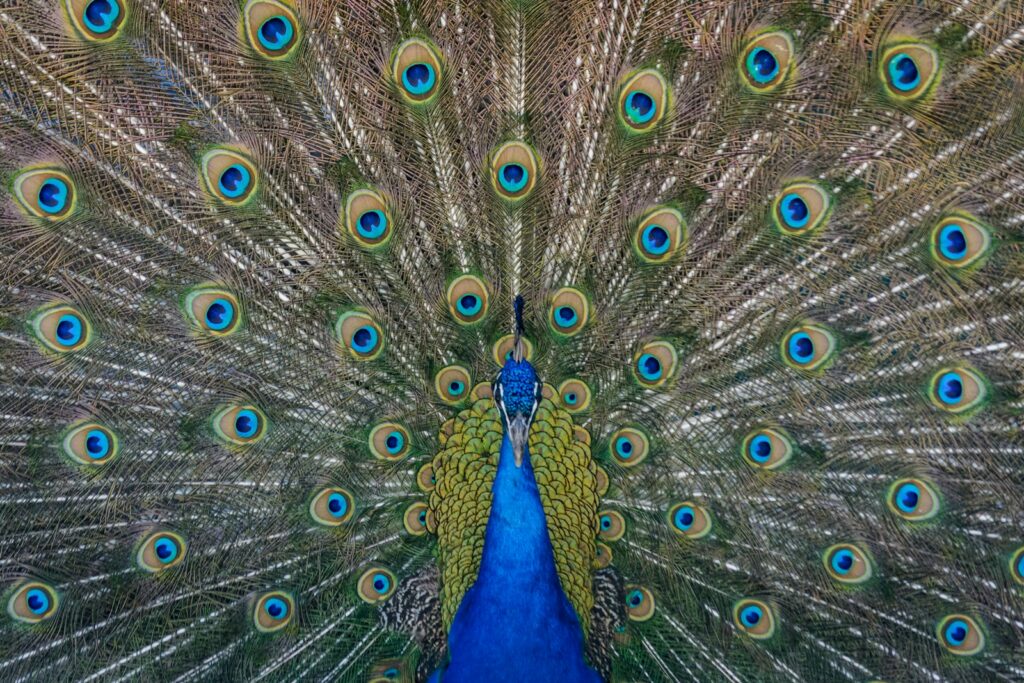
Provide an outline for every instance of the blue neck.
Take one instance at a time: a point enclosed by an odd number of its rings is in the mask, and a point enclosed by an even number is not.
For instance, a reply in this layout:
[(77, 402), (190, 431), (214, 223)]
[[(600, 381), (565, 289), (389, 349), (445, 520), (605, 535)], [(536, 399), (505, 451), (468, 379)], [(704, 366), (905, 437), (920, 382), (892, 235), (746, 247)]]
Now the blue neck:
[(601, 679), (585, 663), (583, 655), (583, 635), (579, 620), (563, 591), (557, 573), (543, 509), (528, 452), (524, 452), (522, 467), (516, 468), (511, 444), (506, 434), (502, 441), (498, 470), (492, 486), (493, 499), (487, 526), (481, 564), (476, 582), (467, 592), (456, 614), (448, 636), (449, 662), (445, 669), (430, 678), (449, 683), (492, 681), (551, 683), (598, 683)]

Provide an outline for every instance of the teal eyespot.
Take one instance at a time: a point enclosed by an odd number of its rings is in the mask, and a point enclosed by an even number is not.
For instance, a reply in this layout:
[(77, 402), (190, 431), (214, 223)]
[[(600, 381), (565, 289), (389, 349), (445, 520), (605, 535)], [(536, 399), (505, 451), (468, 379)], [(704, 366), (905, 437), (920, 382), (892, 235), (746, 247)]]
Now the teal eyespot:
[(209, 151), (202, 157), (201, 168), (204, 188), (213, 199), (228, 206), (242, 206), (254, 197), (257, 185), (257, 175), (254, 163), (237, 151), (220, 146)]
[(965, 212), (956, 212), (940, 220), (931, 231), (930, 254), (937, 263), (952, 270), (967, 270), (982, 266), (992, 247), (992, 240), (989, 230), (973, 216)]
[(570, 337), (580, 332), (587, 323), (589, 318), (589, 303), (585, 295), (579, 290), (568, 286), (557, 291), (553, 297), (549, 308), (548, 321), (553, 332), (562, 337)]
[(940, 68), (940, 61), (937, 51), (930, 45), (918, 42), (902, 42), (890, 46), (882, 51), (882, 57), (879, 63), (879, 75), (887, 94), (893, 99), (901, 101), (918, 100), (929, 94), (938, 79)]
[(335, 326), (336, 335), (338, 339), (354, 359), (360, 361), (371, 360), (379, 356), (385, 345), (382, 330), (369, 315), (360, 311), (347, 311), (340, 316)]
[(416, 502), (407, 507), (403, 515), (403, 523), (404, 527), (408, 533), (414, 536), (421, 536), (427, 533), (430, 527), (430, 515), (427, 504), (421, 502)]
[(291, 56), (301, 37), (301, 30), (296, 13), (290, 6), (277, 0), (249, 0), (243, 9), (244, 29), (249, 44), (258, 55), (271, 60), (279, 60)]
[(375, 566), (366, 570), (359, 578), (357, 584), (357, 594), (364, 601), (371, 604), (382, 602), (390, 598), (393, 594), (397, 587), (397, 581), (394, 574), (384, 567)]
[(637, 585), (628, 585), (624, 588), (626, 593), (625, 598), (627, 616), (631, 621), (642, 622), (649, 620), (653, 617), (655, 610), (655, 601), (652, 593), (647, 588)]
[(479, 322), (486, 316), (489, 305), (489, 294), (484, 281), (473, 275), (466, 274), (458, 277), (452, 281), (447, 290), (447, 299), (449, 311), (456, 322), (466, 326)]
[(411, 105), (423, 105), (433, 100), (439, 91), (443, 71), (439, 52), (435, 46), (417, 37), (402, 42), (393, 53), (391, 66), (392, 76), (402, 98)]
[(369, 439), (370, 452), (376, 457), (382, 460), (391, 461), (399, 460), (407, 455), (410, 449), (409, 434), (405, 427), (395, 422), (384, 422), (375, 426), (370, 430)]
[(241, 309), (237, 298), (226, 290), (213, 286), (201, 286), (192, 290), (185, 296), (184, 305), (185, 313), (197, 332), (201, 334), (216, 337), (229, 336), (240, 329)]
[(31, 329), (37, 341), (46, 349), (60, 354), (79, 351), (85, 348), (92, 340), (92, 327), (84, 314), (75, 308), (64, 305), (56, 305), (39, 309), (34, 315), (31, 321)]
[(823, 326), (811, 323), (807, 323), (790, 330), (784, 337), (782, 343), (782, 352), (783, 360), (791, 367), (805, 371), (811, 372), (825, 369), (834, 359), (836, 348), (836, 342), (835, 337), (831, 331)]
[(775, 616), (772, 610), (765, 602), (750, 598), (737, 601), (733, 608), (733, 621), (739, 631), (754, 639), (767, 639), (774, 635), (775, 629)]
[(444, 403), (455, 404), (460, 403), (466, 399), (469, 393), (469, 388), (473, 384), (468, 370), (461, 366), (453, 365), (444, 368), (435, 375), (435, 389), (438, 395)]
[(645, 69), (629, 75), (621, 83), (618, 97), (619, 107), (618, 114), (620, 120), (631, 133), (640, 133), (653, 129), (664, 118), (670, 102), (669, 87), (663, 76), (656, 69)]
[(95, 422), (85, 422), (73, 427), (67, 432), (62, 441), (62, 450), (67, 457), (77, 464), (81, 465), (98, 466), (106, 464), (115, 458), (119, 451), (119, 442), (117, 436), (109, 429)]
[(18, 621), (29, 624), (36, 624), (54, 616), (59, 608), (60, 601), (56, 590), (48, 584), (32, 580), (27, 580), (17, 584), (12, 590), (7, 605), (7, 611), (9, 616)]
[(354, 514), (354, 501), (351, 493), (344, 489), (336, 487), (330, 487), (319, 490), (315, 493), (309, 505), (309, 511), (313, 521), (323, 526), (336, 527), (350, 520)]
[(871, 578), (873, 571), (870, 559), (862, 549), (850, 544), (838, 544), (830, 547), (823, 553), (823, 561), (826, 570), (833, 579), (844, 584), (858, 584), (866, 582)]
[(887, 505), (892, 512), (905, 520), (915, 522), (927, 520), (938, 514), (940, 506), (938, 495), (930, 485), (921, 479), (908, 478), (896, 480), (889, 488), (887, 495)]
[(215, 433), (224, 441), (230, 444), (240, 446), (252, 444), (259, 441), (265, 436), (267, 429), (267, 422), (266, 417), (257, 407), (245, 405), (241, 406), (228, 406), (217, 413), (212, 420)]
[(797, 181), (785, 185), (775, 198), (772, 205), (772, 219), (779, 232), (785, 236), (795, 236), (806, 235), (816, 231), (824, 226), (831, 212), (831, 199), (825, 189), (816, 183), (811, 182)]
[(646, 458), (650, 449), (649, 439), (645, 433), (633, 428), (622, 428), (612, 434), (609, 445), (611, 458), (619, 465), (627, 468), (636, 466)]
[(712, 529), (712, 519), (705, 508), (690, 501), (686, 501), (672, 506), (669, 510), (667, 516), (670, 528), (680, 536), (691, 539), (699, 539), (710, 533)]
[(294, 617), (295, 609), (295, 602), (291, 595), (282, 591), (272, 591), (261, 595), (256, 599), (253, 611), (253, 622), (256, 629), (262, 633), (270, 633), (278, 631), (286, 627)]
[(940, 644), (950, 653), (959, 656), (969, 656), (977, 654), (984, 649), (986, 642), (984, 634), (978, 622), (968, 615), (962, 614), (949, 614), (938, 623), (936, 630)]
[(22, 171), (13, 182), (14, 197), (21, 208), (34, 217), (50, 221), (59, 221), (69, 216), (74, 210), (77, 204), (77, 196), (74, 184), (69, 175), (62, 170), (55, 168), (33, 168)]
[(506, 199), (516, 201), (524, 198), (531, 193), (536, 184), (539, 164), (536, 154), (532, 148), (522, 142), (515, 141), (505, 143), (492, 153), (490, 162), (493, 187), (500, 196)]
[(642, 386), (649, 388), (658, 388), (664, 386), (674, 375), (678, 359), (675, 349), (670, 343), (663, 341), (654, 341), (645, 344), (634, 354), (633, 367), (634, 376)]
[(747, 463), (756, 468), (768, 470), (777, 469), (790, 460), (794, 450), (792, 441), (786, 433), (780, 429), (762, 428), (749, 433), (744, 439), (741, 448), (741, 454)]
[(151, 534), (142, 541), (136, 554), (136, 564), (146, 572), (155, 573), (161, 572), (179, 564), (184, 560), (186, 552), (186, 545), (184, 540), (179, 534), (164, 531)]
[(988, 393), (988, 387), (983, 377), (973, 370), (962, 367), (949, 367), (937, 371), (932, 377), (929, 388), (929, 396), (934, 406), (940, 410), (957, 416), (968, 417), (978, 411), (985, 403)]
[(771, 92), (777, 89), (790, 78), (794, 63), (794, 48), (792, 39), (787, 33), (780, 31), (772, 31), (757, 35), (748, 42), (742, 53), (739, 68), (742, 81), (752, 91), (763, 94)]
[(125, 23), (130, 5), (127, 0), (64, 0), (64, 4), (72, 25), (78, 36), (90, 42), (105, 42), (111, 40), (118, 34)]

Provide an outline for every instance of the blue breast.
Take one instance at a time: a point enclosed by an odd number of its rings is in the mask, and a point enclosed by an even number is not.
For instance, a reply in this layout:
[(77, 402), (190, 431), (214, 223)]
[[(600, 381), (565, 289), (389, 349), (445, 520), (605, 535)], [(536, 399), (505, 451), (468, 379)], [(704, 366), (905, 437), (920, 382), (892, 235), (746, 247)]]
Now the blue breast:
[(493, 500), (487, 527), (481, 565), (477, 580), (466, 594), (456, 614), (448, 638), (450, 663), (429, 680), (447, 683), (477, 683), (481, 681), (525, 683), (599, 683), (601, 679), (583, 660), (584, 639), (579, 621), (560, 584), (556, 569), (542, 505), (528, 453), (524, 454), (523, 466), (516, 469), (510, 440), (505, 436), (502, 443), (498, 470), (492, 487)]

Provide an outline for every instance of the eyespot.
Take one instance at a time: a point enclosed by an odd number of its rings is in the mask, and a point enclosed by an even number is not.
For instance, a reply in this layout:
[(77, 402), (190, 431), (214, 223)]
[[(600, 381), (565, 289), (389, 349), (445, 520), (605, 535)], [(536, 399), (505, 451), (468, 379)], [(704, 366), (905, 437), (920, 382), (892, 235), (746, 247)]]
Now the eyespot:
[(458, 323), (467, 325), (479, 322), (488, 313), (489, 297), (487, 289), (483, 281), (478, 277), (471, 275), (464, 275), (455, 279), (449, 286), (447, 292), (447, 300), (450, 313)]
[(834, 580), (847, 584), (860, 584), (870, 579), (873, 573), (871, 560), (863, 550), (851, 544), (838, 544), (830, 547), (823, 553), (823, 562), (826, 570)]
[(796, 182), (786, 185), (775, 198), (772, 205), (772, 215), (775, 226), (782, 234), (792, 236), (809, 234), (823, 226), (831, 212), (831, 202), (828, 194), (820, 185), (808, 182)]
[(87, 318), (79, 311), (73, 307), (61, 305), (44, 308), (36, 313), (32, 320), (32, 329), (36, 338), (45, 348), (60, 353), (79, 351), (87, 346), (92, 338), (92, 328)]
[(961, 212), (942, 219), (933, 229), (931, 235), (931, 256), (941, 265), (957, 269), (962, 269), (980, 265), (991, 248), (991, 237), (988, 230), (971, 215)]
[(75, 31), (80, 37), (86, 40), (97, 42), (110, 40), (118, 34), (126, 19), (130, 6), (126, 0), (65, 0), (65, 5), (68, 16)]
[(212, 287), (200, 287), (193, 290), (186, 295), (184, 309), (191, 323), (201, 332), (214, 336), (227, 336), (240, 329), (241, 309), (237, 299), (233, 294), (223, 289)]
[(597, 542), (595, 545), (595, 558), (593, 564), (593, 566), (597, 569), (605, 568), (611, 564), (613, 557), (613, 553), (610, 547), (603, 543)]
[(55, 614), (59, 606), (59, 598), (54, 588), (47, 584), (36, 581), (26, 581), (15, 587), (8, 601), (7, 609), (8, 613), (13, 619), (26, 623), (34, 624), (50, 618)]
[(933, 404), (942, 411), (958, 415), (974, 412), (981, 407), (987, 396), (987, 386), (983, 378), (977, 372), (964, 368), (949, 367), (941, 370), (934, 374), (930, 383), (929, 395)]
[(428, 520), (430, 515), (428, 507), (424, 502), (416, 502), (407, 507), (403, 515), (403, 523), (406, 530), (410, 535), (419, 536), (425, 535), (428, 531)]
[(706, 509), (690, 501), (675, 504), (670, 509), (667, 516), (670, 528), (679, 535), (691, 539), (699, 539), (709, 534), (712, 528), (712, 520)]
[(795, 328), (787, 333), (783, 339), (781, 346), (783, 360), (791, 367), (807, 371), (824, 370), (833, 359), (836, 346), (835, 338), (831, 331), (822, 326), (814, 324), (805, 324)]
[(397, 587), (397, 581), (393, 573), (386, 568), (375, 566), (366, 570), (360, 577), (357, 584), (357, 592), (360, 598), (366, 602), (372, 604), (385, 601), (392, 596)]
[(671, 207), (663, 206), (651, 209), (640, 221), (633, 237), (633, 247), (640, 258), (649, 263), (662, 263), (668, 261), (685, 245), (688, 234), (687, 225), (680, 212)]
[(301, 38), (301, 28), (294, 10), (278, 0), (249, 0), (243, 9), (244, 31), (250, 45), (258, 54), (273, 60), (284, 59), (291, 54)]
[(887, 504), (892, 512), (909, 521), (923, 521), (931, 518), (938, 514), (939, 508), (939, 497), (929, 484), (919, 479), (909, 478), (896, 480), (889, 488), (887, 496)]
[(393, 222), (390, 211), (382, 194), (374, 189), (363, 188), (351, 192), (346, 199), (344, 215), (348, 233), (360, 246), (371, 250), (383, 247), (390, 239), (393, 233)]
[(774, 31), (761, 34), (750, 41), (744, 49), (740, 63), (740, 72), (744, 83), (755, 92), (763, 94), (774, 91), (786, 81), (792, 71), (794, 50), (792, 39), (786, 32)]
[(650, 388), (656, 388), (665, 384), (674, 374), (677, 362), (677, 355), (675, 349), (670, 343), (663, 341), (654, 341), (646, 344), (635, 354), (633, 365), (634, 375), (641, 385)]
[(1012, 555), (1009, 562), (1010, 572), (1014, 580), (1018, 583), (1024, 585), (1024, 545), (1015, 551)]
[(783, 431), (769, 428), (762, 428), (752, 432), (745, 437), (742, 446), (742, 455), (747, 462), (754, 467), (762, 469), (773, 470), (779, 468), (789, 460), (793, 452), (792, 440)]
[(919, 99), (928, 93), (936, 82), (939, 71), (939, 57), (934, 48), (923, 43), (903, 43), (890, 46), (885, 49), (879, 63), (880, 77), (889, 96), (898, 100), (907, 101)]
[(648, 455), (650, 446), (648, 436), (637, 429), (629, 428), (622, 428), (613, 433), (609, 445), (610, 454), (614, 462), (624, 467), (633, 467), (643, 461)]
[(431, 462), (426, 462), (418, 469), (416, 477), (417, 486), (424, 492), (430, 492), (435, 488), (436, 480), (432, 464)]
[(205, 153), (201, 161), (202, 176), (205, 189), (211, 197), (227, 205), (238, 206), (247, 203), (255, 194), (258, 178), (255, 167), (252, 162), (240, 153), (224, 148), (215, 148)]
[(281, 630), (291, 622), (295, 612), (295, 603), (291, 595), (282, 591), (272, 591), (262, 595), (256, 600), (253, 615), (253, 621), (257, 630), (263, 633), (271, 633)]
[[(610, 485), (610, 479), (605, 469), (599, 465), (595, 465), (595, 470), (596, 488), (597, 492), (600, 496), (604, 496), (608, 492)], [(585, 432), (582, 427), (577, 426), (577, 431), (581, 430)]]
[(652, 129), (664, 118), (669, 106), (669, 88), (663, 76), (656, 69), (644, 69), (629, 76), (624, 80), (619, 92), (619, 118), (631, 132), (642, 132)]
[(98, 466), (108, 463), (117, 456), (119, 449), (119, 442), (117, 436), (109, 429), (97, 423), (87, 422), (73, 427), (65, 435), (62, 442), (62, 448), (65, 455), (77, 464)]
[(637, 585), (627, 585), (625, 588), (625, 599), (627, 615), (631, 621), (641, 622), (646, 621), (653, 617), (655, 610), (655, 601), (653, 596), (647, 588)]
[(577, 379), (569, 379), (562, 382), (559, 386), (557, 392), (562, 405), (565, 409), (572, 414), (577, 414), (586, 410), (590, 405), (592, 395), (589, 386), (581, 380)]
[(525, 197), (532, 191), (536, 184), (539, 169), (539, 165), (536, 154), (531, 147), (521, 142), (508, 142), (498, 148), (491, 156), (491, 164), (492, 182), (495, 189), (500, 196), (509, 200), (519, 200)]
[(598, 535), (602, 540), (612, 542), (621, 539), (625, 532), (625, 520), (621, 514), (612, 510), (605, 510), (598, 513)]
[(145, 538), (142, 542), (136, 554), (136, 561), (139, 567), (147, 572), (156, 573), (172, 567), (183, 561), (186, 553), (186, 543), (180, 535), (170, 532), (157, 532)]
[(983, 650), (985, 646), (985, 639), (984, 634), (977, 621), (969, 616), (962, 614), (950, 614), (942, 619), (937, 626), (937, 633), (939, 641), (947, 651), (958, 656), (968, 656), (976, 654)]
[(38, 168), (24, 171), (16, 177), (13, 184), (15, 198), (21, 207), (33, 216), (51, 221), (58, 221), (68, 216), (75, 208), (77, 201), (76, 189), (72, 180), (64, 171), (53, 168)]
[(337, 338), (355, 359), (361, 361), (376, 359), (384, 349), (384, 337), (382, 329), (369, 315), (360, 311), (348, 311), (339, 316), (335, 329)]
[(735, 625), (744, 633), (754, 639), (769, 639), (775, 632), (775, 619), (772, 609), (765, 603), (759, 600), (748, 598), (736, 602), (733, 608), (733, 620)]
[(466, 368), (456, 365), (444, 367), (435, 375), (435, 390), (443, 402), (450, 404), (457, 404), (463, 402), (468, 396), (472, 382), (469, 372)]
[(410, 440), (408, 432), (404, 426), (394, 422), (386, 422), (377, 425), (371, 429), (369, 436), (369, 445), (372, 454), (379, 459), (393, 461), (399, 460), (408, 455), (410, 448)]
[(250, 405), (242, 406), (228, 406), (217, 413), (212, 420), (215, 433), (223, 440), (231, 444), (244, 445), (255, 443), (264, 437), (267, 429), (267, 422), (266, 417), (260, 409)]
[(589, 314), (589, 305), (585, 296), (579, 290), (569, 287), (558, 290), (554, 295), (549, 311), (549, 324), (554, 332), (561, 336), (572, 336), (578, 333), (586, 324)]
[[(505, 362), (511, 358), (514, 345), (514, 336), (510, 334), (502, 337), (494, 344), (492, 353), (495, 363), (499, 366), (504, 366)], [(532, 343), (524, 337), (520, 337), (523, 345), (524, 357), (527, 361), (532, 361), (534, 350)]]
[(396, 659), (388, 659), (377, 663), (371, 668), (368, 683), (413, 683), (413, 678), (407, 666), (402, 660)]
[(415, 105), (422, 105), (432, 101), (439, 91), (443, 72), (438, 50), (432, 45), (420, 39), (412, 38), (400, 44), (393, 53), (392, 62), (392, 76), (400, 94), (405, 101)]
[(310, 501), (308, 509), (313, 521), (324, 526), (335, 527), (343, 524), (351, 519), (355, 511), (354, 499), (351, 493), (343, 488), (333, 487), (317, 490)]

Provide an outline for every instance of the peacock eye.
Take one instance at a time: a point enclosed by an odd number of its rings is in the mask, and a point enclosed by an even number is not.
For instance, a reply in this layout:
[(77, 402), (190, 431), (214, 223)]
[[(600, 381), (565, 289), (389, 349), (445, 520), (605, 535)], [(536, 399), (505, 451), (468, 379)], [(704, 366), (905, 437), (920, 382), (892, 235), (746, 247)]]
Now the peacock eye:
[(872, 577), (872, 564), (865, 552), (859, 548), (850, 544), (836, 544), (827, 549), (823, 555), (823, 560), (826, 570), (833, 579), (842, 583), (851, 584), (858, 584), (866, 581)]
[(393, 227), (389, 209), (382, 194), (375, 189), (363, 188), (352, 192), (346, 197), (344, 213), (347, 231), (360, 247), (373, 250), (381, 248), (391, 239)]
[[(511, 358), (514, 347), (514, 335), (509, 334), (503, 336), (493, 345), (492, 352), (493, 359), (498, 366), (503, 366)], [(524, 350), (524, 358), (528, 361), (532, 361), (534, 352), (533, 344), (523, 336), (521, 340)]]
[(362, 600), (371, 604), (385, 601), (392, 596), (397, 586), (397, 581), (393, 573), (385, 568), (377, 566), (368, 569), (359, 577), (357, 584), (357, 593)]
[(894, 99), (905, 101), (920, 99), (927, 94), (937, 80), (939, 69), (939, 58), (935, 48), (923, 43), (903, 43), (887, 47), (883, 52), (880, 63), (881, 77), (887, 93)]
[(495, 189), (500, 196), (509, 200), (519, 200), (527, 196), (536, 185), (539, 165), (536, 154), (532, 148), (521, 142), (507, 142), (491, 154), (491, 165), (492, 181)]
[(637, 585), (627, 585), (625, 588), (625, 599), (627, 615), (631, 621), (641, 622), (646, 621), (653, 617), (655, 610), (655, 601), (653, 595), (647, 588)]
[(32, 323), (32, 328), (35, 338), (47, 349), (60, 353), (79, 351), (87, 346), (92, 338), (91, 326), (87, 318), (78, 310), (70, 306), (58, 305), (42, 309), (33, 316)]
[(710, 533), (712, 526), (711, 519), (705, 508), (694, 503), (687, 501), (672, 506), (667, 514), (670, 526), (675, 533), (686, 538), (699, 539)]
[(250, 45), (259, 55), (272, 60), (287, 58), (292, 53), (300, 38), (300, 28), (297, 16), (292, 8), (282, 2), (275, 0), (249, 0), (243, 10), (244, 30)]
[(774, 91), (786, 81), (792, 70), (794, 50), (792, 39), (786, 32), (774, 31), (758, 35), (748, 43), (742, 54), (740, 72), (744, 82), (753, 91), (759, 93), (768, 93)]
[(77, 197), (74, 184), (69, 176), (62, 170), (48, 168), (27, 170), (18, 175), (13, 182), (14, 195), (19, 205), (33, 216), (50, 221), (58, 221), (70, 215), (75, 207)]
[(590, 406), (592, 394), (588, 385), (580, 379), (569, 379), (562, 382), (558, 388), (558, 394), (565, 409), (572, 414), (577, 414), (583, 412)]
[(632, 428), (622, 428), (613, 433), (609, 445), (610, 455), (615, 462), (624, 467), (632, 467), (643, 461), (648, 454), (650, 446), (648, 436), (639, 430)]
[(792, 441), (786, 433), (780, 430), (768, 428), (756, 430), (745, 437), (741, 448), (743, 456), (747, 463), (757, 468), (771, 470), (779, 468), (789, 460), (793, 452)]
[(634, 375), (640, 384), (648, 388), (659, 388), (669, 381), (674, 374), (677, 362), (677, 355), (675, 349), (670, 343), (663, 341), (655, 341), (644, 344), (635, 355), (633, 365)]
[(822, 326), (814, 324), (804, 324), (793, 329), (784, 336), (782, 343), (782, 355), (787, 364), (795, 368), (806, 371), (823, 370), (834, 358), (836, 346), (834, 335), (830, 330)]
[(422, 536), (428, 532), (428, 521), (429, 517), (428, 506), (422, 502), (416, 502), (407, 507), (403, 515), (403, 523), (404, 527), (409, 534), (416, 536)]
[(1009, 564), (1011, 576), (1018, 583), (1024, 585), (1024, 546), (1016, 550), (1011, 556)]
[(395, 461), (405, 457), (409, 451), (409, 434), (405, 427), (395, 422), (385, 422), (375, 426), (370, 430), (369, 439), (369, 444), (371, 452), (374, 456), (382, 460)]
[(600, 569), (608, 566), (612, 563), (613, 555), (611, 548), (603, 543), (597, 542), (595, 545), (595, 555), (593, 563), (593, 568)]
[(425, 41), (413, 38), (404, 42), (395, 50), (392, 60), (392, 75), (403, 99), (411, 104), (420, 105), (430, 102), (439, 92), (442, 70), (439, 53), (435, 47)]
[(384, 348), (383, 332), (377, 323), (367, 314), (360, 311), (347, 311), (340, 316), (335, 326), (336, 336), (341, 343), (349, 352), (354, 359), (362, 361), (371, 360), (378, 357)]
[(802, 182), (796, 182), (786, 185), (773, 201), (772, 216), (777, 229), (784, 235), (804, 235), (815, 231), (824, 225), (831, 211), (831, 202), (829, 196), (821, 186), (814, 183)]
[(50, 618), (55, 614), (59, 606), (59, 599), (54, 587), (38, 581), (26, 581), (15, 587), (8, 601), (7, 610), (9, 615), (16, 620), (26, 623), (34, 624)]
[(620, 86), (619, 97), (619, 117), (623, 124), (632, 132), (642, 132), (653, 129), (665, 116), (669, 103), (669, 88), (663, 76), (656, 69), (646, 69), (628, 76)]
[(265, 415), (257, 408), (253, 406), (228, 406), (217, 413), (212, 420), (215, 433), (223, 440), (228, 443), (238, 445), (246, 445), (254, 443), (262, 439), (265, 435), (267, 428)]
[(257, 176), (255, 167), (251, 161), (240, 153), (224, 148), (215, 148), (205, 153), (201, 161), (202, 176), (205, 188), (209, 195), (221, 203), (232, 206), (239, 206), (245, 204), (254, 196), (257, 183)]
[(560, 336), (572, 336), (580, 332), (587, 322), (589, 314), (589, 304), (583, 293), (577, 289), (565, 287), (557, 291), (553, 297), (549, 310), (549, 323), (553, 331)]
[(976, 654), (985, 648), (985, 637), (978, 623), (972, 618), (964, 614), (952, 614), (942, 618), (937, 627), (937, 634), (940, 642), (950, 653), (960, 656), (968, 656)]
[(489, 299), (487, 288), (483, 281), (476, 276), (467, 274), (459, 277), (452, 281), (447, 290), (448, 309), (456, 322), (465, 325), (470, 325), (481, 321), (487, 314)]
[(441, 369), (435, 377), (435, 390), (443, 402), (450, 404), (458, 404), (465, 400), (469, 392), (467, 388), (473, 384), (468, 370), (462, 366), (452, 365)]
[(391, 683), (394, 681), (401, 681), (410, 683), (414, 679), (407, 674), (407, 669), (406, 665), (403, 661), (395, 659), (388, 659), (376, 663), (371, 669), (369, 674), (368, 683)]
[(733, 621), (740, 631), (755, 639), (766, 639), (771, 637), (775, 630), (775, 619), (772, 609), (765, 603), (759, 600), (749, 598), (738, 601), (733, 608)]
[(426, 462), (418, 469), (416, 477), (417, 486), (421, 491), (428, 492), (432, 491), (435, 487), (436, 481), (434, 470), (431, 462)]
[(291, 595), (282, 591), (271, 591), (260, 596), (256, 599), (253, 614), (253, 621), (257, 630), (263, 633), (271, 633), (284, 628), (291, 622), (295, 611), (295, 603)]
[(658, 263), (667, 261), (685, 245), (687, 237), (687, 226), (680, 212), (670, 207), (654, 207), (642, 218), (634, 234), (633, 245), (636, 252), (645, 262)]
[(119, 449), (118, 439), (112, 431), (105, 427), (96, 423), (89, 422), (73, 428), (64, 436), (62, 444), (63, 452), (74, 462), (81, 465), (104, 465), (116, 457)]
[(899, 479), (890, 486), (887, 498), (887, 503), (890, 509), (899, 516), (909, 521), (923, 521), (933, 517), (939, 512), (939, 500), (937, 495), (930, 485), (919, 479)]
[(933, 404), (940, 410), (957, 415), (965, 416), (981, 408), (987, 397), (987, 386), (982, 376), (972, 370), (961, 368), (950, 367), (936, 372), (931, 379), (929, 395)]
[(136, 562), (141, 569), (151, 573), (157, 573), (179, 564), (185, 558), (186, 546), (184, 539), (177, 534), (169, 532), (158, 532), (149, 536), (142, 541), (136, 554)]
[(313, 497), (309, 506), (309, 512), (314, 521), (325, 526), (338, 526), (350, 520), (354, 513), (354, 504), (352, 495), (343, 488), (331, 487), (319, 490)]
[(189, 319), (197, 330), (212, 336), (226, 336), (240, 330), (241, 311), (237, 298), (231, 293), (223, 289), (212, 287), (200, 287), (191, 291), (186, 295), (184, 309)]
[(626, 526), (624, 517), (616, 511), (609, 510), (605, 510), (598, 513), (598, 535), (602, 540), (612, 542), (617, 541), (622, 538), (625, 532)]
[(944, 266), (955, 269), (962, 269), (980, 265), (991, 248), (991, 237), (988, 230), (971, 215), (964, 213), (958, 213), (941, 220), (933, 229), (931, 235), (931, 254), (934, 260)]
[(76, 33), (85, 40), (97, 42), (110, 40), (118, 34), (126, 19), (129, 6), (125, 0), (65, 0), (66, 9)]

